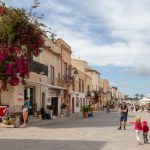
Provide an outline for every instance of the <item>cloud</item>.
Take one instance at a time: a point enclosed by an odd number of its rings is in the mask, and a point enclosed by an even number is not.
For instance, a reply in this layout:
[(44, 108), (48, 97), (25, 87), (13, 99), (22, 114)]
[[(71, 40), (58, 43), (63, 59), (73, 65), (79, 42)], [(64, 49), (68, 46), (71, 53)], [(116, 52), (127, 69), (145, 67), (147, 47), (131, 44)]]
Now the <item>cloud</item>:
[[(136, 68), (139, 66), (148, 66), (140, 72), (139, 71), (139, 75), (148, 75), (147, 67), (148, 69), (150, 66), (150, 60), (149, 62), (150, 50), (149, 52), (150, 46), (149, 44), (150, 40), (150, 16), (149, 18), (150, 10), (149, 8), (150, 2), (149, 0), (124, 0), (126, 1), (114, 0), (111, 1), (107, 0), (101, 0), (97, 1), (93, 0), (81, 0), (75, 1), (69, 0), (65, 0), (62, 2), (58, 0), (46, 0), (44, 1), (40, 0), (41, 4), (37, 11), (44, 13), (45, 16), (43, 21), (50, 27), (54, 30), (59, 37), (61, 37), (71, 46), (75, 56), (87, 60), (90, 64), (98, 66), (107, 66), (109, 65), (127, 67), (132, 67)], [(15, 2), (16, 0), (12, 0)]]
[(124, 74), (133, 74), (133, 73), (137, 75), (142, 77), (146, 77), (150, 76), (150, 67), (147, 65), (135, 65), (137, 66), (129, 67), (124, 67), (121, 69), (120, 69), (119, 73)]
[(110, 64), (117, 66), (130, 66), (145, 65), (150, 66), (149, 56), (150, 54), (150, 47), (148, 43), (149, 42), (150, 28), (150, 22), (149, 15), (150, 11), (148, 6), (149, 2), (148, 0), (139, 1), (139, 0), (126, 1), (114, 0), (113, 1), (101, 0), (98, 1), (92, 0), (85, 1), (81, 0), (78, 3), (69, 1), (68, 5), (62, 3), (54, 0), (47, 6), (45, 1), (45, 7), (50, 9), (52, 5), (58, 6), (56, 10), (52, 10), (53, 17), (50, 15), (45, 18), (46, 23), (50, 25), (57, 33), (57, 35), (63, 37), (71, 46), (76, 56), (79, 56), (94, 65), (101, 65), (106, 66)]

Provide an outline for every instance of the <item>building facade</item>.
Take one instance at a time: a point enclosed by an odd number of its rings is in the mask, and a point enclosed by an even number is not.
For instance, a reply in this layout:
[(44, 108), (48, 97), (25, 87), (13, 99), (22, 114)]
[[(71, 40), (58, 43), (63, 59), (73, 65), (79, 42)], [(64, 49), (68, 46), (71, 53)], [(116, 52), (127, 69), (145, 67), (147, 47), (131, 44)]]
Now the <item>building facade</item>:
[(60, 115), (61, 111), (61, 104), (64, 102), (68, 104), (69, 102), (69, 78), (71, 74), (69, 68), (71, 65), (71, 49), (62, 39), (58, 39), (58, 40), (54, 42), (45, 37), (45, 46), (46, 47), (42, 48), (42, 51), (38, 57), (34, 57), (32, 62), (31, 63), (31, 69), (30, 78), (26, 80), (26, 84), (24, 85), (20, 84), (19, 86), (13, 87), (9, 87), (9, 90), (5, 92), (2, 92), (2, 97), (1, 97), (3, 106), (4, 105), (9, 105), (10, 107), (10, 111), (15, 112), (21, 112), (22, 110), (22, 106), (26, 97), (30, 97), (31, 113), (29, 114), (33, 115), (40, 111), (40, 110), (43, 106), (46, 110), (49, 105), (53, 106), (54, 111), (54, 115), (56, 116)]

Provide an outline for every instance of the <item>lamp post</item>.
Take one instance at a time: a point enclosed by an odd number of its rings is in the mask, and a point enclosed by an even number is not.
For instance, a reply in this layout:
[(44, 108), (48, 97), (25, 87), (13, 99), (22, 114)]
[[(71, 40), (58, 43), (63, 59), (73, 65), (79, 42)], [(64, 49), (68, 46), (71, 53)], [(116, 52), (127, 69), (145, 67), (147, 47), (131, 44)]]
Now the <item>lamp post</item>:
[[(70, 85), (69, 86), (69, 90), (70, 88), (72, 92), (73, 91), (73, 87), (75, 83), (75, 81), (79, 80), (78, 79), (78, 76), (79, 74), (77, 69), (76, 68), (72, 68), (72, 72), (73, 70), (75, 71), (73, 72), (72, 73)], [(69, 101), (66, 102), (69, 104), (68, 111), (68, 117), (71, 111), (71, 108), (70, 107), (72, 106), (71, 99), (71, 94), (67, 95), (69, 96), (68, 99)], [(72, 85), (72, 90), (71, 88)]]
[(79, 73), (78, 73), (77, 69), (75, 69), (74, 74), (75, 81), (77, 81), (79, 77)]

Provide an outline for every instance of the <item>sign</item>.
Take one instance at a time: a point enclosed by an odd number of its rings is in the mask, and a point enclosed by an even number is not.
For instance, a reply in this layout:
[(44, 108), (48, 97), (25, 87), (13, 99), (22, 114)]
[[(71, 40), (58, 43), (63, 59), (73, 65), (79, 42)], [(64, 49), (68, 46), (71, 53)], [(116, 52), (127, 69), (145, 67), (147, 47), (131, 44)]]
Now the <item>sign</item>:
[(7, 106), (0, 106), (0, 118), (4, 116), (6, 112), (7, 108)]
[(24, 94), (20, 92), (18, 97), (18, 101), (24, 101)]

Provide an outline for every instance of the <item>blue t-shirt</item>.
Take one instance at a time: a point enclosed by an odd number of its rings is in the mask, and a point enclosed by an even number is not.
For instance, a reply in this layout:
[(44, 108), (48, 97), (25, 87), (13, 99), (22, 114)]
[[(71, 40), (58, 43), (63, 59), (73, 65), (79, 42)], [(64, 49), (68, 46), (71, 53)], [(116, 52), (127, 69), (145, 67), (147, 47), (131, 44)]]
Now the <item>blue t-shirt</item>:
[(30, 101), (29, 100), (25, 100), (24, 104), (28, 110), (29, 108), (30, 110)]

